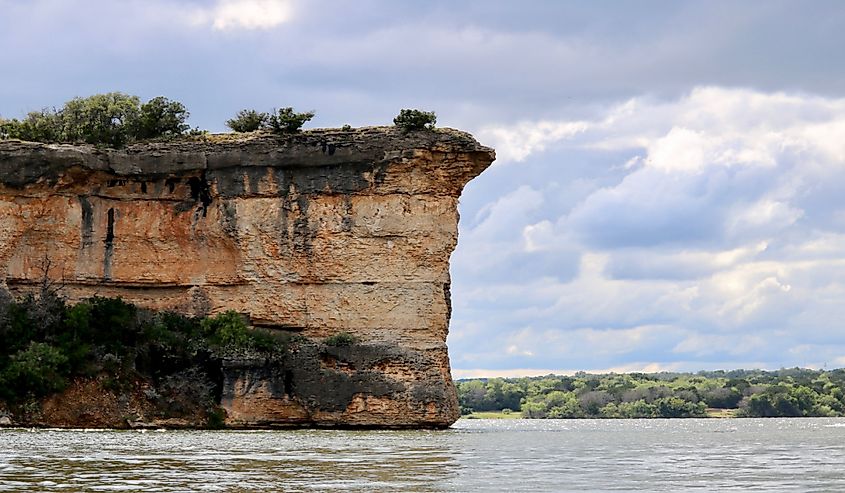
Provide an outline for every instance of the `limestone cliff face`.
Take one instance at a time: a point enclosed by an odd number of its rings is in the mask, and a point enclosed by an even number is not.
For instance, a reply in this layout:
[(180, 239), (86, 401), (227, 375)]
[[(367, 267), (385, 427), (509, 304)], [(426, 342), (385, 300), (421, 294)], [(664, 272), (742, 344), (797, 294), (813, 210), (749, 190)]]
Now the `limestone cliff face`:
[(31, 289), (44, 277), (44, 259), (49, 259), (48, 277), (62, 281), (64, 294), (74, 301), (92, 296), (118, 296), (144, 307), (201, 315), (232, 309), (247, 315), (253, 325), (297, 333), (314, 342), (344, 331), (361, 340), (349, 348), (310, 344), (287, 356), (286, 362), (224, 361), (223, 405), (230, 426), (272, 426), (276, 425), (449, 426), (459, 415), (445, 342), (450, 313), (448, 260), (457, 242), (457, 200), (465, 184), (491, 164), (495, 154), (464, 133), (445, 129), (404, 134), (393, 128), (367, 128), (350, 131), (316, 130), (281, 138), (266, 135), (214, 136), (206, 140), (140, 144), (118, 151), (91, 147), (0, 141), (0, 286), (18, 295)]

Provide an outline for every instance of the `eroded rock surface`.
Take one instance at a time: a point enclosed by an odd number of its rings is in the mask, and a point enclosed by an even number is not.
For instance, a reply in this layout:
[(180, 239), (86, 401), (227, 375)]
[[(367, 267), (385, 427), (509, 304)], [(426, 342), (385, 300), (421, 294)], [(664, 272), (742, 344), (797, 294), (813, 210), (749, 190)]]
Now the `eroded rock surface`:
[[(225, 362), (222, 402), (230, 426), (316, 425), (321, 426), (448, 426), (459, 414), (445, 343), (450, 313), (448, 260), (457, 242), (457, 200), (465, 184), (491, 164), (495, 154), (465, 133), (443, 129), (404, 134), (393, 128), (367, 128), (350, 131), (316, 130), (281, 138), (266, 135), (216, 136), (204, 140), (138, 144), (123, 150), (105, 150), (92, 147), (0, 141), (0, 287), (18, 295), (33, 289), (45, 275), (60, 282), (71, 302), (93, 296), (118, 296), (144, 307), (201, 315), (232, 309), (247, 315), (255, 326), (294, 333), (316, 343), (302, 344), (282, 362), (239, 360)], [(340, 332), (351, 332), (361, 342), (347, 347), (333, 347), (317, 342)]]

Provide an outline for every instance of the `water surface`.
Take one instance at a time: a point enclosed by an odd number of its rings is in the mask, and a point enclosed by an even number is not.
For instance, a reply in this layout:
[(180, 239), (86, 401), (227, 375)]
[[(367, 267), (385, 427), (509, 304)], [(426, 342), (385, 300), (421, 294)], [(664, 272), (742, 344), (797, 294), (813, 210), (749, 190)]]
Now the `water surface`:
[(242, 432), (230, 431), (120, 431), (0, 430), (0, 491), (158, 491), (385, 491), (431, 492), (442, 491), (766, 491), (845, 491), (845, 419), (790, 419), (566, 420), (462, 420), (447, 431), (342, 431), (316, 430)]

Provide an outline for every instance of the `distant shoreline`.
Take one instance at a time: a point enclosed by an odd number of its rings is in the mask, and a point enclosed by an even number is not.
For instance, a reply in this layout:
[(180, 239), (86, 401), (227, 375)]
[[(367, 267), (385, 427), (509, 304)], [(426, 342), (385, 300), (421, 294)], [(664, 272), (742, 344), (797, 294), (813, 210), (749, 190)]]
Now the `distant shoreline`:
[(738, 409), (725, 409), (707, 408), (705, 416), (690, 417), (692, 416), (670, 418), (658, 417), (624, 418), (595, 416), (580, 418), (529, 418), (522, 416), (522, 412), (517, 412), (504, 413), (501, 411), (485, 411), (462, 416), (460, 419), (471, 420), (487, 419), (500, 420), (511, 420), (515, 419), (519, 420), (523, 419), (527, 420), (542, 419), (600, 419), (604, 420), (627, 419), (691, 419), (695, 418), (700, 419), (744, 419), (750, 417), (738, 415)]

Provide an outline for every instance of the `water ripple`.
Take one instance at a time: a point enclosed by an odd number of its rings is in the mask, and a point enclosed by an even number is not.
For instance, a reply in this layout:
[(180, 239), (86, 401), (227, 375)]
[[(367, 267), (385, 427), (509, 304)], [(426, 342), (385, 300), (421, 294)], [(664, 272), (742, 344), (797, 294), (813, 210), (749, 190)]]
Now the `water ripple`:
[(463, 420), (447, 431), (342, 431), (320, 430), (272, 431), (181, 431), (151, 432), (92, 430), (0, 430), (0, 491), (77, 492), (124, 491), (163, 492), (204, 491), (406, 491), (423, 492), (446, 491), (691, 491), (845, 491), (845, 439), (845, 419), (826, 419), (712, 420)]

